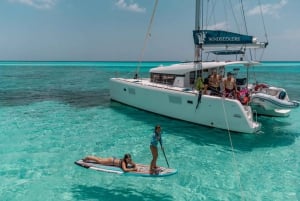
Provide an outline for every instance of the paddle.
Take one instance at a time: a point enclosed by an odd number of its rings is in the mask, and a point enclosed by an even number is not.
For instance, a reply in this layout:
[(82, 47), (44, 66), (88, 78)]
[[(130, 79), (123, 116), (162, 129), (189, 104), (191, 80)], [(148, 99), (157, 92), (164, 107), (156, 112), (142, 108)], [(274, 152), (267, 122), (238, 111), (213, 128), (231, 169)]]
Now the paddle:
[(169, 169), (169, 164), (165, 153), (163, 148), (162, 145), (161, 141), (159, 140), (161, 148), (163, 152), (166, 162), (168, 166)]

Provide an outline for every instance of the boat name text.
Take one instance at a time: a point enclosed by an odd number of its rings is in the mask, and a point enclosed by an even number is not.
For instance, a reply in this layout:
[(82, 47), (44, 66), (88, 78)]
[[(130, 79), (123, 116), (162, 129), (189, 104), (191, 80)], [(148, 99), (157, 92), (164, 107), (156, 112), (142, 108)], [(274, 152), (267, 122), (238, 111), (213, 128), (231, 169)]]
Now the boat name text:
[(208, 40), (211, 41), (240, 41), (240, 37), (209, 37)]

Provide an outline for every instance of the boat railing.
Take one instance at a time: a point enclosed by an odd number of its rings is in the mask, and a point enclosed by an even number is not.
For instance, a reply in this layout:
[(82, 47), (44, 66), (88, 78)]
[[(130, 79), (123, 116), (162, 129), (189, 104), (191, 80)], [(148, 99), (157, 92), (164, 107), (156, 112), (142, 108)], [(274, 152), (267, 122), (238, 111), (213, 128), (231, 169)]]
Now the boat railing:
[(258, 117), (258, 114), (256, 110), (254, 110), (252, 111), (253, 117), (254, 118), (255, 116), (255, 122), (259, 122), (257, 121)]
[(167, 85), (162, 83), (158, 83), (150, 82), (149, 79), (138, 79), (140, 80), (133, 79), (129, 79), (119, 78), (117, 79), (121, 80), (125, 82), (128, 82), (137, 84), (147, 86), (151, 86), (157, 88), (166, 89), (181, 92), (187, 93), (198, 94), (198, 91), (194, 89), (190, 88), (186, 88), (178, 87), (171, 85)]

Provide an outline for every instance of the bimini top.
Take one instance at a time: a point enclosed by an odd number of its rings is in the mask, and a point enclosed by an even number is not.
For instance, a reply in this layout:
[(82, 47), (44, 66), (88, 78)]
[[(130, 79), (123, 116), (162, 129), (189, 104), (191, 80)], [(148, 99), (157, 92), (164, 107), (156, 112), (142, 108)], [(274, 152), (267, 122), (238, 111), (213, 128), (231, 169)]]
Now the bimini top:
[(251, 66), (259, 64), (259, 62), (247, 61), (233, 61), (229, 62), (223, 61), (219, 61), (221, 62), (196, 62), (180, 63), (167, 66), (161, 66), (154, 68), (150, 69), (150, 73), (168, 74), (179, 75), (183, 75), (192, 71), (198, 70), (203, 69), (201, 70), (215, 68), (223, 66), (231, 65), (236, 64), (241, 64), (245, 66)]

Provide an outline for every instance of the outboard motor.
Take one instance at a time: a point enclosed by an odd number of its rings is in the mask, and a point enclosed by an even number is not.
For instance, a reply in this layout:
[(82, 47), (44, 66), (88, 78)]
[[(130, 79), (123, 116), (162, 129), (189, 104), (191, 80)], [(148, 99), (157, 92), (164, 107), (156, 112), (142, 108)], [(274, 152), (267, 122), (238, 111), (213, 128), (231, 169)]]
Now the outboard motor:
[(279, 99), (283, 100), (286, 96), (286, 92), (285, 91), (281, 91), (278, 96)]

